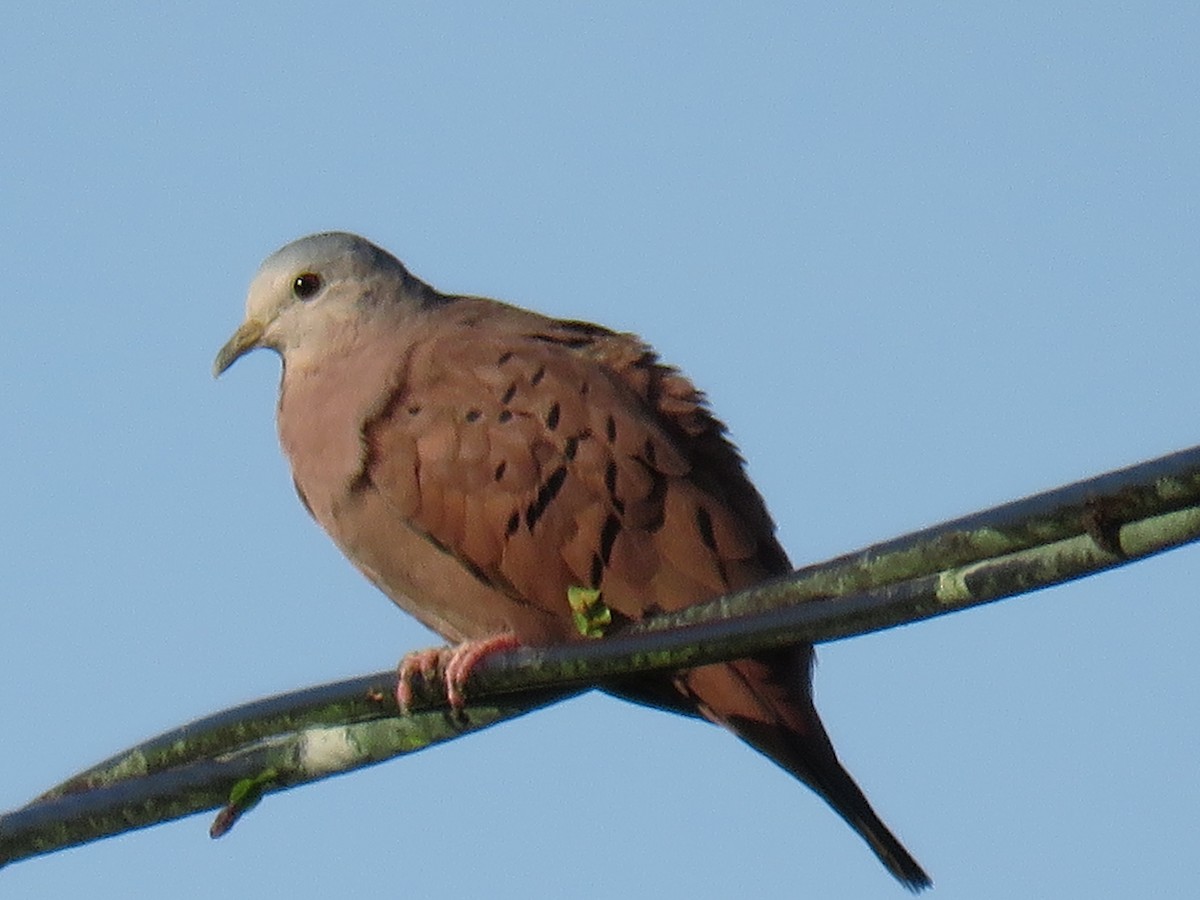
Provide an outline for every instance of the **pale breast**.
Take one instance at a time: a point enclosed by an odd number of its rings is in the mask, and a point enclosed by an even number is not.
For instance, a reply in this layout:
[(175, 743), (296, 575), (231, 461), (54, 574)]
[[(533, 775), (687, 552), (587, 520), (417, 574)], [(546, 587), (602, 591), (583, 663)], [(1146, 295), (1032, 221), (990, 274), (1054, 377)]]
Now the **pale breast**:
[(296, 489), (311, 514), (359, 570), (400, 607), (451, 642), (512, 631), (530, 644), (571, 638), (564, 622), (505, 594), (460, 561), (453, 553), (408, 523), (401, 510), (384, 499), (373, 483), (362, 478), (366, 451), (362, 427), (394, 391), (401, 389), (409, 353), (395, 338), (370, 343), (356, 340), (345, 353), (325, 355), (315, 367), (291, 365), (285, 368), (278, 411), (279, 440), (292, 467)]

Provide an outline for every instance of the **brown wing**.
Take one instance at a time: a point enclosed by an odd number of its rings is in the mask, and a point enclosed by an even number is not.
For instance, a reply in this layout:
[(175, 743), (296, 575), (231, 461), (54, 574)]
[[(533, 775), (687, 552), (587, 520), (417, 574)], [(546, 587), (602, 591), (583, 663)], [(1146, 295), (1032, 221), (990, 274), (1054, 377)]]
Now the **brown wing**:
[(432, 312), (391, 392), (364, 426), (364, 474), (403, 518), (496, 588), (561, 620), (563, 637), (573, 636), (566, 590), (573, 585), (601, 588), (608, 608), (635, 620), (655, 609), (677, 609), (788, 568), (761, 499), (742, 472), (741, 460), (691, 384), (680, 373), (661, 364), (640, 340), (586, 324), (555, 321), (487, 300), (459, 299)]

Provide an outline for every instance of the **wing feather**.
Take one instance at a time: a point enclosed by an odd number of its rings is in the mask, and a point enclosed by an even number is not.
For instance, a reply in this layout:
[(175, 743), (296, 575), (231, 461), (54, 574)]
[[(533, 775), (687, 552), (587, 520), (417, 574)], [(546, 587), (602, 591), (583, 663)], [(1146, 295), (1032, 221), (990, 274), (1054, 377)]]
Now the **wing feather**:
[[(689, 380), (661, 363), (637, 338), (578, 323), (560, 322), (490, 301), (464, 297), (431, 314), (390, 399), (365, 423), (363, 475), (408, 524), (459, 558), (467, 569), (562, 622), (564, 636), (570, 636), (569, 586), (600, 587), (610, 608), (634, 620), (653, 610), (677, 609), (737, 587), (787, 565), (760, 498), (743, 473), (741, 460)], [(425, 598), (425, 602), (454, 605), (456, 597)]]

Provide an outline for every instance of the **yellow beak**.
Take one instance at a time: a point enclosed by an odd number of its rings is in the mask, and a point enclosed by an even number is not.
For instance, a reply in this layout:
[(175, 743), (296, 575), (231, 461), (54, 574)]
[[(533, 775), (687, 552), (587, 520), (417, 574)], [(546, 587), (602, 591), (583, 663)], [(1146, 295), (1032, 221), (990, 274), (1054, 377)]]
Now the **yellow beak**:
[(248, 352), (261, 346), (265, 326), (262, 322), (248, 318), (237, 329), (231, 337), (218, 353), (214, 362), (213, 371), (214, 377), (218, 377), (238, 359)]

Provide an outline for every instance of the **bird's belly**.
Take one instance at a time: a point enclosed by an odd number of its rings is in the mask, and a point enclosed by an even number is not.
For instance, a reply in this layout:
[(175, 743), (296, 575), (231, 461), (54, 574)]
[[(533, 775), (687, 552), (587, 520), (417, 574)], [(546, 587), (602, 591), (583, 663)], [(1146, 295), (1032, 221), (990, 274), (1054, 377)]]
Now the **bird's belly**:
[(452, 553), (404, 522), (375, 490), (367, 489), (314, 513), (340, 548), (362, 573), (401, 608), (452, 643), (512, 632), (525, 644), (545, 644), (571, 639), (564, 622), (512, 597), (487, 582), (484, 576), (470, 570)]

